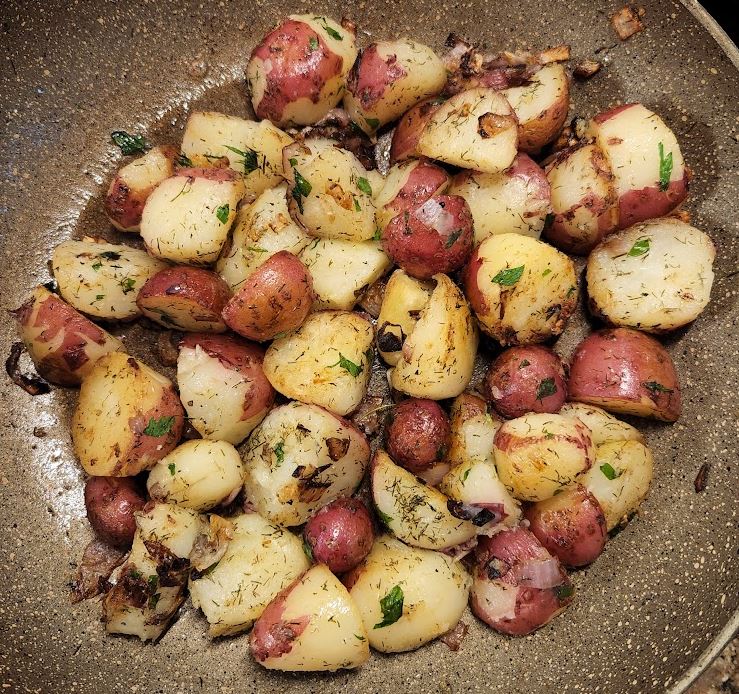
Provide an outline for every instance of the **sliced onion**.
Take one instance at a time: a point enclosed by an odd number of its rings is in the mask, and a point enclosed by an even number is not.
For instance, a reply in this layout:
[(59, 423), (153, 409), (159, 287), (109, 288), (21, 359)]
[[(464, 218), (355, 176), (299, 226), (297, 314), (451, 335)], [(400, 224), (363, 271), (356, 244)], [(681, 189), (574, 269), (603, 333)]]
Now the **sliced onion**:
[(433, 229), (443, 237), (447, 236), (455, 229), (455, 220), (454, 215), (444, 209), (444, 208), (435, 198), (431, 198), (413, 212), (415, 218), (425, 225)]
[(511, 574), (515, 579), (518, 586), (542, 589), (546, 589), (555, 587), (563, 583), (563, 572), (558, 559), (553, 557), (543, 560), (532, 560), (523, 562), (514, 566), (511, 570)]

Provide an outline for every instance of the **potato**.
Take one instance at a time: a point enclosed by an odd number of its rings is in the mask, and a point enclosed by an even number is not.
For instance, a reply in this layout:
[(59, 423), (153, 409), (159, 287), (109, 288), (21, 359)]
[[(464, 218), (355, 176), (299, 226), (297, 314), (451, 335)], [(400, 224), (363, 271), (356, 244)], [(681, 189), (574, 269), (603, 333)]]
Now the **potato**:
[(389, 157), (391, 165), (418, 155), (417, 148), (419, 139), (423, 130), (433, 114), (445, 101), (446, 97), (436, 96), (421, 102), (412, 108), (399, 120), (393, 133)]
[(313, 300), (313, 293), (311, 276), (304, 264), (294, 255), (286, 251), (279, 251), (252, 272), (223, 309), (223, 319), (230, 328), (244, 337), (258, 341), (265, 341), (298, 328), (304, 321), (310, 311)]
[(632, 440), (607, 442), (597, 447), (595, 463), (589, 471), (578, 479), (599, 502), (604, 512), (607, 526), (609, 531), (628, 520), (637, 510), (648, 493), (653, 474), (653, 459), (650, 450), (641, 442)]
[(423, 308), (427, 305), (433, 289), (430, 283), (422, 282), (409, 276), (399, 268), (391, 276), (385, 289), (377, 322), (377, 345), (381, 356), (390, 366), (395, 366), (401, 358), (401, 349), (405, 340), (412, 332)]
[(256, 661), (266, 668), (285, 671), (332, 671), (359, 667), (369, 659), (370, 654), (367, 633), (360, 611), (340, 581), (323, 565), (316, 565), (283, 591), (270, 603), (256, 622), (250, 636), (250, 650)]
[(615, 328), (593, 332), (579, 344), (572, 358), (569, 381), (569, 396), (572, 400), (598, 406), (611, 412), (652, 418), (672, 422), (679, 418), (681, 411), (681, 398), (680, 387), (675, 367), (667, 350), (653, 338), (631, 328)]
[(302, 524), (321, 507), (342, 496), (351, 495), (360, 483), (371, 453), (365, 436), (349, 422), (315, 405), (292, 402), (272, 410), (252, 434), (242, 455), (245, 467), (245, 494), (265, 518), (280, 525), (293, 526)]
[(184, 427), (184, 411), (171, 382), (165, 377), (134, 358), (119, 352), (112, 352), (99, 359), (83, 381), (77, 406), (72, 417), (71, 432), (75, 452), (86, 472), (91, 475), (123, 477), (135, 475), (144, 470), (149, 469), (177, 445)]
[(347, 88), (344, 97), (344, 106), (354, 122), (367, 133), (371, 135), (380, 127), (395, 120), (419, 102), (440, 92), (446, 83), (447, 73), (442, 61), (429, 46), (404, 38), (392, 41), (380, 41), (371, 44), (360, 52), (359, 56), (347, 78)]
[(191, 424), (205, 439), (226, 441), (237, 446), (262, 420), (274, 403), (275, 393), (263, 371), (264, 352), (258, 347), (233, 336), (212, 336), (201, 334), (194, 334), (184, 337), (177, 361), (177, 380), (181, 397)]
[(584, 136), (594, 138), (594, 142), (603, 151), (613, 173), (619, 209), (619, 228), (623, 229), (648, 219), (666, 216), (686, 198), (688, 187), (688, 175), (679, 146), (674, 134), (658, 115), (639, 104), (627, 104), (599, 114), (589, 122)]
[(644, 437), (636, 428), (618, 419), (601, 408), (576, 402), (568, 402), (563, 405), (558, 414), (572, 419), (577, 418), (590, 429), (592, 442), (596, 447), (604, 443), (615, 441), (633, 440), (644, 443)]
[(538, 153), (543, 146), (554, 140), (562, 129), (567, 118), (569, 106), (569, 81), (563, 63), (550, 63), (545, 65), (530, 78), (524, 86), (505, 88), (501, 93), (509, 102), (519, 123), (519, 148), (526, 153)]
[(434, 195), (422, 204), (395, 216), (385, 227), (382, 233), (383, 247), (393, 261), (409, 274), (420, 279), (429, 279), (437, 273), (449, 273), (460, 268), (466, 261), (472, 251), (474, 237), (472, 216), (464, 199), (458, 196)]
[(542, 342), (562, 332), (567, 321), (577, 305), (578, 295), (577, 279), (574, 264), (570, 258), (543, 242), (517, 234), (500, 234), (488, 238), (477, 247), (465, 269), (463, 281), (466, 295), (484, 331), (504, 346)]
[(375, 208), (372, 189), (367, 172), (354, 154), (340, 148), (331, 139), (308, 139), (301, 145), (297, 144), (287, 147), (283, 152), (283, 164), (289, 188), (289, 209), (293, 217), (310, 235), (321, 238), (341, 239), (358, 242), (372, 239), (375, 235)]
[(550, 187), (543, 170), (525, 154), (519, 153), (510, 168), (498, 173), (483, 173), (465, 170), (455, 176), (449, 189), (449, 194), (462, 196), (469, 206), (474, 222), (474, 239), (476, 245), (491, 235), (505, 233), (517, 233), (539, 239), (544, 226), (550, 203)]
[(56, 295), (39, 284), (28, 299), (17, 309), (12, 312), (16, 320), (19, 335), (39, 374), (47, 380), (60, 385), (70, 386), (79, 385), (84, 377), (89, 373), (99, 358), (112, 351), (124, 351), (124, 346), (119, 340), (82, 315)]
[(158, 146), (121, 168), (116, 174), (110, 184), (104, 201), (105, 211), (112, 225), (122, 231), (138, 231), (145, 202), (149, 195), (158, 184), (174, 174), (174, 162), (178, 151), (172, 146)]
[(310, 567), (299, 538), (287, 530), (268, 522), (255, 512), (231, 517), (232, 535), (221, 558), (214, 564), (202, 571), (193, 573), (190, 579), (189, 587), (193, 605), (202, 610), (209, 624), (208, 635), (212, 637), (234, 635), (249, 629), (271, 601), (282, 590)]
[(416, 149), (419, 154), (457, 166), (489, 173), (495, 173), (505, 170), (513, 163), (518, 147), (518, 123), (510, 104), (502, 94), (490, 88), (475, 88), (456, 94), (443, 103), (430, 117), (421, 133)]
[(447, 452), (446, 459), (452, 466), (457, 466), (467, 462), (472, 458), (479, 458), (484, 459), (491, 456), (493, 439), (495, 433), (502, 423), (496, 412), (489, 413), (486, 401), (475, 393), (464, 392), (455, 398), (450, 407), (450, 444)]
[(551, 556), (531, 532), (523, 528), (513, 528), (489, 537), (482, 537), (475, 551), (476, 566), (474, 570), (470, 604), (473, 613), (496, 631), (510, 636), (522, 636), (537, 630), (563, 611), (572, 600), (574, 589), (567, 575), (556, 558)]
[(396, 405), (391, 414), (391, 420), (386, 433), (388, 454), (396, 463), (415, 473), (422, 472), (434, 466), (438, 462), (444, 459), (450, 443), (450, 429), (449, 420), (443, 409), (433, 400), (411, 398)]
[(533, 413), (505, 422), (496, 432), (494, 442), (494, 457), (497, 470), (501, 480), (516, 498), (526, 501), (541, 501), (549, 498), (568, 485), (580, 474), (588, 470), (595, 460), (595, 450), (588, 428), (577, 419), (573, 420), (556, 414), (545, 414)]
[(608, 237), (588, 256), (587, 279), (591, 312), (613, 325), (632, 327), (648, 332), (661, 333), (679, 328), (695, 320), (708, 303), (714, 276), (712, 265), (715, 258), (715, 249), (711, 240), (705, 233), (677, 219), (667, 218), (647, 221)]
[(239, 289), (249, 275), (276, 253), (283, 250), (298, 255), (312, 239), (291, 219), (287, 204), (287, 184), (282, 184), (274, 188), (264, 191), (254, 202), (239, 209), (234, 223), (232, 240), (225, 248), (216, 266), (217, 270), (229, 285), (233, 293)]
[(140, 232), (147, 249), (153, 256), (184, 264), (199, 265), (209, 265), (216, 261), (226, 240), (239, 202), (245, 193), (243, 178), (229, 169), (186, 168), (178, 170), (176, 175), (160, 183), (148, 198), (143, 211)]
[(275, 340), (266, 351), (263, 371), (275, 389), (287, 397), (322, 406), (336, 414), (345, 415), (356, 410), (364, 396), (371, 372), (373, 332), (372, 324), (365, 318), (356, 313), (337, 311), (320, 311), (310, 315), (298, 330)]
[(166, 267), (164, 263), (149, 256), (146, 252), (124, 245), (104, 243), (90, 238), (79, 241), (64, 241), (54, 249), (51, 260), (53, 273), (63, 299), (76, 309), (94, 318), (117, 320), (128, 320), (141, 315), (136, 303), (137, 294), (147, 280)]
[(282, 149), (293, 142), (293, 138), (266, 120), (257, 122), (215, 112), (193, 112), (188, 118), (182, 140), (182, 152), (198, 167), (210, 167), (224, 165), (242, 175), (246, 194), (258, 195), (283, 182)]
[(458, 622), (466, 607), (471, 580), (461, 563), (442, 553), (407, 546), (387, 534), (377, 539), (367, 560), (344, 579), (350, 594), (361, 614), (371, 647), (385, 653), (413, 650), (452, 629)]
[(607, 235), (618, 227), (618, 198), (614, 182), (614, 175), (602, 150), (594, 144), (585, 144), (566, 149), (558, 153), (545, 169), (550, 186), (552, 213), (551, 223), (544, 229), (545, 238), (558, 248), (570, 253), (586, 255)]
[(152, 499), (201, 511), (209, 510), (222, 503), (233, 499), (242, 486), (242, 464), (238, 453), (232, 445), (224, 441), (191, 440), (183, 443), (168, 454), (153, 467), (147, 480), (147, 489)]
[(393, 462), (385, 451), (379, 450), (375, 454), (371, 467), (371, 483), (373, 500), (379, 516), (385, 526), (396, 536), (407, 544), (421, 548), (441, 550), (465, 543), (476, 535), (476, 525), (455, 515), (456, 508), (445, 495), (434, 488), (426, 485), (411, 473)]
[(315, 297), (314, 306), (317, 310), (329, 309), (352, 310), (362, 293), (391, 268), (392, 262), (377, 241), (372, 240), (359, 243), (336, 239), (315, 239), (301, 252), (299, 257), (309, 270), (312, 278)]
[(437, 400), (458, 396), (471, 381), (478, 341), (477, 331), (468, 306), (460, 290), (445, 274), (434, 275), (436, 285), (426, 306), (422, 309), (418, 320), (403, 345), (401, 358), (389, 375), (390, 383), (393, 388), (410, 396)]
[(84, 499), (88, 519), (97, 536), (105, 542), (116, 547), (127, 548), (131, 546), (136, 529), (135, 512), (144, 508), (145, 500), (136, 481), (130, 478), (91, 476), (86, 481), (84, 491)]
[(185, 331), (218, 333), (227, 330), (221, 314), (230, 297), (230, 289), (223, 279), (213, 272), (200, 268), (181, 266), (163, 269), (147, 280), (138, 295), (136, 302), (138, 307), (146, 317), (167, 328)]
[(559, 356), (549, 348), (537, 345), (513, 347), (502, 352), (489, 366), (483, 386), (486, 397), (499, 413), (506, 417), (512, 418), (519, 417), (529, 412), (550, 413), (557, 413), (566, 399), (567, 393), (565, 377), (565, 368)]
[(278, 126), (314, 124), (341, 100), (347, 75), (357, 56), (354, 26), (349, 23), (340, 24), (328, 17), (305, 14), (290, 16), (264, 37), (252, 52), (246, 71), (246, 77), (253, 108), (258, 119), (268, 119)]
[(526, 510), (525, 515), (530, 524), (529, 528), (546, 549), (566, 566), (579, 567), (592, 563), (602, 552), (607, 538), (605, 515), (597, 499), (580, 484), (574, 484), (553, 497), (544, 501), (538, 501)]

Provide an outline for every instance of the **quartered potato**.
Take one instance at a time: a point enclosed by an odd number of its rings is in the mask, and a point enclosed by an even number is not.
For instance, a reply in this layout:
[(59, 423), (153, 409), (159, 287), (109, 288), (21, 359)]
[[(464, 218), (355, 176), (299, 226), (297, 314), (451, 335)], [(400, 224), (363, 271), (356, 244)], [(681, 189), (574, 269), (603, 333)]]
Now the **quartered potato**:
[(619, 420), (611, 414), (598, 407), (578, 402), (568, 402), (561, 407), (558, 414), (570, 418), (576, 418), (586, 425), (590, 431), (593, 444), (597, 447), (606, 442), (633, 440), (643, 443), (645, 437), (634, 427)]

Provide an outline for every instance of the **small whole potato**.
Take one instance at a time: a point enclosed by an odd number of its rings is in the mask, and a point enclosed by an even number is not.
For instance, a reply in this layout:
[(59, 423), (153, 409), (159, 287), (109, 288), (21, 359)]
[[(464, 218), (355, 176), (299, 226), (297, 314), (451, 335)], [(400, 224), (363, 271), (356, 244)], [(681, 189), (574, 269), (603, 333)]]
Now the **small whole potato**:
[(537, 345), (511, 347), (503, 352), (491, 363), (486, 375), (483, 387), (486, 398), (501, 415), (511, 418), (520, 417), (528, 412), (557, 413), (565, 401), (567, 393), (564, 364), (557, 354), (549, 348)]
[(287, 251), (280, 251), (272, 256), (249, 276), (223, 310), (223, 317), (227, 325), (239, 334), (252, 340), (263, 341), (270, 340), (279, 334), (294, 330), (302, 324), (310, 311), (313, 300), (312, 278), (310, 273), (303, 263), (294, 255)]
[(417, 146), (423, 129), (434, 113), (444, 102), (447, 98), (439, 96), (435, 96), (421, 102), (406, 112), (398, 122), (393, 134), (390, 152), (390, 163), (393, 164), (417, 156)]
[(383, 247), (393, 260), (410, 275), (419, 279), (428, 279), (439, 273), (449, 274), (463, 266), (472, 251), (474, 238), (472, 216), (466, 202), (459, 196), (435, 195), (414, 209), (395, 216), (382, 232)]
[(371, 517), (365, 505), (361, 500), (353, 498), (339, 498), (326, 505), (310, 518), (303, 531), (303, 537), (315, 561), (326, 564), (331, 571), (336, 574), (352, 570), (361, 563), (371, 550), (374, 539), (374, 531)]
[(135, 512), (141, 510), (146, 502), (137, 482), (131, 477), (116, 477), (90, 476), (85, 483), (84, 498), (88, 519), (97, 536), (111, 545), (124, 548), (130, 547), (136, 530)]
[(448, 417), (438, 403), (432, 400), (416, 398), (410, 398), (397, 405), (393, 410), (392, 419), (387, 431), (387, 449), (390, 456), (396, 463), (414, 472), (424, 472), (443, 459), (449, 447), (451, 431)]

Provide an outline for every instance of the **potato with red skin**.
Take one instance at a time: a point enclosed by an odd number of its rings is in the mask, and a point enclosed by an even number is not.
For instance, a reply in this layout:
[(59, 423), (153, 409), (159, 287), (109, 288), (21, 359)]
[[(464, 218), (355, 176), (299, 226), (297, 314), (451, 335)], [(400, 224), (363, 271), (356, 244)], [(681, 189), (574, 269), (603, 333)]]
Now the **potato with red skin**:
[(474, 580), (470, 597), (470, 607), (476, 616), (498, 632), (512, 636), (521, 636), (531, 633), (544, 625), (564, 610), (572, 600), (574, 589), (566, 573), (556, 558), (551, 556), (531, 532), (520, 527), (497, 533), (491, 537), (481, 536), (475, 552)]
[(137, 297), (137, 305), (146, 317), (165, 327), (182, 331), (219, 333), (227, 330), (221, 314), (231, 295), (229, 287), (219, 275), (206, 269), (186, 266), (178, 266), (164, 269), (149, 279), (142, 288)]
[(309, 548), (315, 561), (326, 564), (333, 573), (338, 574), (352, 570), (362, 562), (369, 552), (374, 541), (374, 531), (371, 517), (365, 505), (361, 500), (353, 498), (339, 498), (326, 505), (310, 518), (303, 531), (304, 540)]
[(575, 484), (547, 500), (536, 502), (525, 511), (524, 515), (530, 524), (529, 528), (546, 549), (560, 560), (565, 565), (571, 567), (580, 567), (591, 563), (601, 554), (607, 539), (606, 519), (600, 504), (593, 494), (580, 484)]
[(611, 412), (653, 418), (670, 422), (678, 421), (681, 411), (681, 396), (678, 376), (673, 362), (667, 350), (654, 338), (631, 328), (617, 328), (597, 331), (589, 335), (578, 346), (571, 361), (569, 381), (569, 399), (597, 406)]
[(98, 537), (104, 541), (117, 547), (127, 548), (131, 546), (136, 529), (135, 512), (141, 510), (146, 502), (137, 482), (131, 477), (113, 477), (93, 476), (88, 478), (85, 484), (84, 497), (88, 520)]
[(296, 256), (287, 251), (280, 251), (272, 256), (251, 274), (223, 309), (223, 318), (228, 326), (240, 335), (256, 341), (270, 340), (279, 334), (291, 331), (299, 327), (310, 312), (314, 297), (310, 272)]
[(401, 161), (417, 156), (417, 145), (424, 127), (434, 113), (445, 101), (446, 97), (435, 96), (421, 102), (406, 112), (398, 122), (394, 131), (390, 151), (390, 163), (395, 164)]
[(387, 431), (387, 449), (390, 456), (396, 463), (413, 472), (419, 473), (428, 470), (444, 458), (450, 444), (451, 431), (448, 417), (438, 403), (432, 400), (416, 398), (411, 398), (396, 405), (392, 413), (392, 419)]
[(435, 195), (413, 209), (403, 212), (392, 219), (382, 232), (383, 247), (393, 261), (410, 275), (419, 279), (429, 279), (439, 273), (449, 274), (463, 266), (472, 251), (473, 245), (473, 224), (471, 214), (466, 202), (459, 196)]
[(552, 350), (542, 345), (515, 346), (500, 354), (490, 365), (486, 375), (483, 387), (486, 398), (501, 415), (510, 418), (518, 417), (530, 412), (541, 412), (556, 413), (565, 402), (567, 394), (564, 364), (558, 355)]
[(48, 381), (62, 386), (75, 386), (80, 384), (84, 376), (89, 373), (97, 360), (111, 351), (123, 351), (124, 347), (119, 340), (92, 322), (60, 298), (42, 286), (37, 286), (28, 300), (12, 313), (17, 321), (19, 334), (39, 374)]

